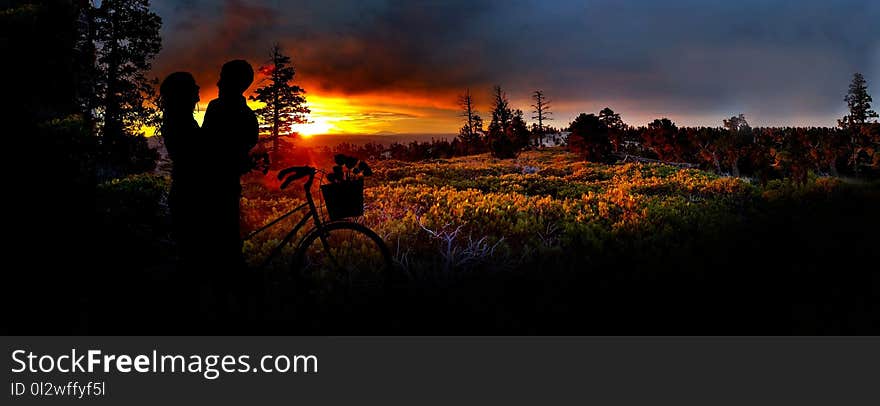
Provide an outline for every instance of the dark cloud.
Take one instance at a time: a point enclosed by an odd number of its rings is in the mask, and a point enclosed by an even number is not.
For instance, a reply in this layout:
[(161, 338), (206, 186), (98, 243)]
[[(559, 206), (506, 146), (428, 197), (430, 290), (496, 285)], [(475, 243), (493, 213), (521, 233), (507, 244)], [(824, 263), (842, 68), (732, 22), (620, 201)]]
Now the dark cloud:
[(432, 1), (422, 2), (350, 1), (154, 1), (165, 22), (163, 33), (165, 48), (156, 64), (159, 71), (190, 69), (209, 79), (224, 60), (242, 57), (261, 63), (273, 42), (278, 41), (292, 53), (299, 77), (320, 91), (344, 94), (410, 94), (422, 97), (450, 98), (465, 87), (486, 89), (496, 82), (505, 86), (515, 100), (524, 100), (533, 88), (542, 88), (564, 109), (556, 115), (561, 121), (577, 112), (612, 104), (640, 121), (651, 115), (683, 116), (695, 123), (706, 123), (742, 111), (759, 123), (773, 124), (813, 117), (818, 121), (829, 120), (843, 109), (842, 97), (852, 73), (860, 70), (879, 93), (880, 35), (880, 1), (714, 1), (710, 0), (634, 1)]
[(239, 0), (228, 0), (220, 2), (189, 0), (181, 2), (156, 2), (157, 11), (163, 19), (163, 50), (159, 55), (156, 65), (158, 71), (165, 73), (180, 70), (193, 71), (199, 79), (216, 80), (222, 63), (229, 60), (241, 58), (253, 60), (253, 56), (260, 50), (267, 50), (271, 45), (271, 41), (266, 44), (269, 33), (276, 31), (278, 21), (282, 17), (274, 8), (258, 4), (252, 4)]

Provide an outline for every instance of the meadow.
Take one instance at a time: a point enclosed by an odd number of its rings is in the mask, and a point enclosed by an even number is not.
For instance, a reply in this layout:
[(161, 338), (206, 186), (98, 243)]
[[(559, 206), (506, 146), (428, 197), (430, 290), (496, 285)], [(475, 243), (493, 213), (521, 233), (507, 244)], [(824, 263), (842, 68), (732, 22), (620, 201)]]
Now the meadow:
[[(373, 160), (374, 175), (366, 179), (364, 216), (360, 220), (381, 235), (393, 253), (396, 269), (407, 277), (406, 291), (384, 303), (356, 308), (322, 300), (282, 304), (274, 299), (254, 323), (257, 331), (277, 333), (429, 333), (752, 334), (875, 332), (877, 272), (869, 263), (877, 264), (876, 208), (880, 198), (876, 184), (811, 175), (805, 185), (782, 179), (759, 185), (746, 178), (720, 176), (704, 171), (658, 164), (632, 163), (608, 165), (586, 162), (561, 149), (524, 151), (516, 159), (498, 160), (487, 154), (416, 162)], [(144, 264), (147, 278), (174, 278), (168, 267), (174, 257), (164, 202), (169, 179), (160, 175), (138, 175), (99, 186), (98, 205), (105, 207), (105, 225), (129, 236), (121, 249), (127, 263)], [(300, 183), (282, 191), (272, 172), (247, 176), (243, 185), (243, 232), (257, 229), (304, 201)], [(295, 216), (245, 242), (245, 255), (252, 266), (260, 264)], [(259, 271), (269, 297), (284, 298), (291, 266), (282, 259)], [(327, 157), (310, 156), (314, 166), (326, 167)]]
[[(523, 264), (564, 256), (586, 258), (598, 255), (621, 243), (650, 246), (654, 242), (673, 239), (695, 225), (704, 229), (719, 228), (745, 214), (759, 194), (756, 188), (737, 178), (722, 178), (702, 171), (651, 164), (602, 165), (579, 160), (573, 155), (560, 150), (526, 151), (515, 160), (501, 160), (482, 155), (415, 162), (387, 160), (374, 162), (374, 175), (367, 179), (365, 193), (366, 211), (361, 221), (381, 234), (393, 250), (397, 265), (416, 278), (440, 278), (477, 269), (495, 271), (518, 268)], [(271, 177), (251, 176), (244, 189), (243, 211), (246, 230), (256, 229), (304, 201), (301, 187), (282, 192)], [(247, 242), (245, 252), (256, 265), (283, 236), (284, 225), (279, 226)], [(834, 180), (823, 180), (818, 184), (833, 187)]]

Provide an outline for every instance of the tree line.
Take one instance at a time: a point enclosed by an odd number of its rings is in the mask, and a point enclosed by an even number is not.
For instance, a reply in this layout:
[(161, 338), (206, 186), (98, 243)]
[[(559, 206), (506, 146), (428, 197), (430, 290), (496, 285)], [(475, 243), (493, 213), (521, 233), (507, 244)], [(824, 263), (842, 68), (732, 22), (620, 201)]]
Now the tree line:
[(18, 61), (27, 68), (18, 70), (22, 77), (6, 76), (19, 105), (7, 125), (13, 122), (22, 126), (30, 141), (42, 143), (38, 148), (47, 159), (42, 165), (56, 165), (67, 169), (59, 172), (87, 183), (153, 169), (159, 153), (149, 147), (142, 130), (159, 122), (154, 87), (158, 80), (147, 77), (154, 58), (161, 48), (161, 18), (150, 10), (149, 0), (58, 1), (9, 1), (0, 14), (2, 20), (4, 43), (9, 45), (9, 60)]
[(521, 150), (535, 146), (543, 145), (545, 135), (551, 132), (559, 132), (543, 123), (552, 120), (549, 101), (541, 90), (536, 90), (532, 95), (535, 101), (532, 119), (538, 121), (530, 127), (527, 124), (522, 110), (511, 107), (508, 97), (501, 86), (496, 85), (492, 90), (492, 102), (491, 117), (488, 127), (484, 128), (484, 122), (476, 108), (474, 99), (469, 89), (459, 98), (459, 104), (461, 108), (461, 115), (465, 122), (454, 142), (460, 145), (459, 149), (464, 150), (466, 155), (489, 152), (494, 156), (501, 159), (514, 158)]
[[(696, 166), (722, 174), (757, 177), (761, 182), (777, 176), (790, 177), (803, 183), (809, 172), (837, 176), (841, 174), (858, 175), (866, 170), (876, 172), (880, 167), (880, 125), (871, 119), (879, 117), (871, 108), (872, 99), (867, 90), (867, 83), (861, 74), (855, 73), (845, 99), (850, 112), (838, 121), (838, 127), (751, 127), (743, 114), (724, 119), (721, 127), (679, 127), (668, 118), (656, 119), (644, 126), (628, 126), (618, 113), (607, 107), (595, 114), (580, 113), (566, 128), (565, 147), (585, 160), (610, 163), (631, 156)], [(546, 95), (540, 89), (533, 92), (532, 119), (537, 121), (529, 128), (524, 121), (522, 110), (512, 108), (501, 87), (494, 86), (491, 121), (485, 130), (469, 89), (459, 100), (464, 124), (448, 150), (451, 154), (464, 155), (488, 152), (498, 158), (514, 158), (521, 150), (545, 146), (544, 137), (559, 130), (545, 125), (552, 113)]]
[(718, 173), (755, 177), (762, 181), (778, 176), (788, 177), (805, 183), (808, 172), (837, 176), (841, 174), (858, 175), (866, 169), (876, 173), (880, 166), (880, 124), (871, 120), (879, 116), (871, 108), (872, 97), (868, 94), (866, 81), (861, 74), (855, 73), (845, 99), (850, 112), (838, 121), (838, 127), (751, 127), (742, 113), (724, 120), (722, 127), (678, 127), (668, 118), (655, 119), (644, 127), (629, 127), (607, 107), (598, 114), (581, 114), (569, 125), (568, 148), (590, 161), (604, 162), (631, 155), (657, 159), (666, 162), (690, 163)]

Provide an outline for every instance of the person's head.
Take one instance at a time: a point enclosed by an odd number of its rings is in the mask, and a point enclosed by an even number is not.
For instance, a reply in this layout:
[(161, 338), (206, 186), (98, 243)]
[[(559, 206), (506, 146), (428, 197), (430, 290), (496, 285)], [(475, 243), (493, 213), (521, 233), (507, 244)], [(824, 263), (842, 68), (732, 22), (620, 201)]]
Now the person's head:
[(217, 84), (221, 95), (225, 94), (232, 95), (240, 95), (252, 84), (254, 77), (254, 71), (251, 65), (246, 60), (234, 60), (226, 63), (222, 66), (219, 82)]
[(167, 115), (182, 114), (192, 114), (196, 104), (199, 100), (199, 89), (192, 75), (187, 72), (175, 72), (166, 77), (160, 85), (160, 104), (163, 114)]

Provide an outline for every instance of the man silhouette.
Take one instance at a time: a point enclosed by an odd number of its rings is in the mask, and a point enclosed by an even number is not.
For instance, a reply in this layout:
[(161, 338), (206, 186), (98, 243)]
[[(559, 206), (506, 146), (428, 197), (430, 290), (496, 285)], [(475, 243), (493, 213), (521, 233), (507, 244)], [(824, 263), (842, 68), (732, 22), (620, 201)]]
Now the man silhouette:
[(212, 242), (217, 245), (212, 249), (215, 255), (209, 266), (222, 273), (216, 276), (222, 278), (221, 291), (229, 292), (230, 284), (242, 276), (245, 264), (242, 254), (242, 245), (240, 233), (240, 207), (241, 191), (240, 176), (251, 169), (250, 150), (258, 143), (258, 122), (255, 114), (247, 105), (243, 93), (253, 83), (254, 71), (250, 64), (243, 60), (233, 60), (223, 65), (218, 83), (219, 92), (218, 98), (211, 101), (207, 108), (202, 128), (206, 136), (205, 149), (211, 163), (212, 170), (205, 181), (210, 184), (211, 203), (205, 209), (212, 220), (209, 231), (213, 233)]

